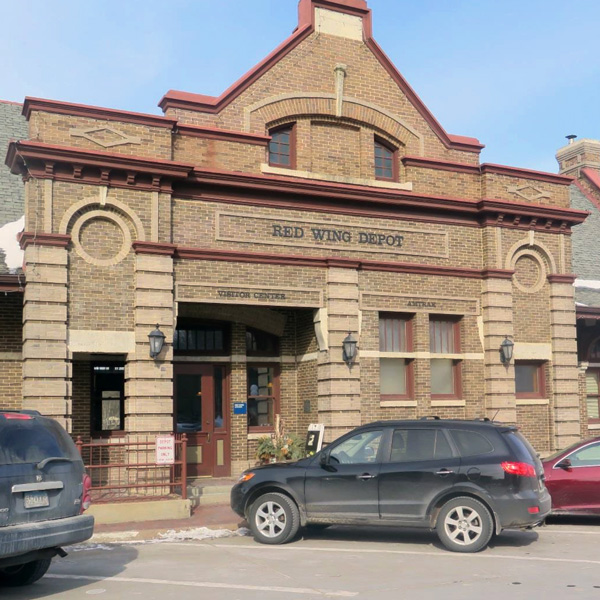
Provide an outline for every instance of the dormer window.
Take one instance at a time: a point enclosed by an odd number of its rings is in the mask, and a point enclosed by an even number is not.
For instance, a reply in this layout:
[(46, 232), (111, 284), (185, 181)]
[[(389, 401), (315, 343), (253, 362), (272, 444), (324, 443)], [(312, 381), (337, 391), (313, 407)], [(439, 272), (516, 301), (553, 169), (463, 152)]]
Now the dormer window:
[(269, 144), (269, 165), (277, 167), (291, 168), (295, 168), (295, 131), (294, 124), (286, 124), (285, 126), (279, 127), (272, 130), (268, 133), (272, 138)]
[(375, 171), (375, 179), (382, 180), (395, 181), (398, 179), (397, 174), (397, 170), (395, 156), (396, 150), (388, 144), (379, 138), (375, 138), (374, 145)]

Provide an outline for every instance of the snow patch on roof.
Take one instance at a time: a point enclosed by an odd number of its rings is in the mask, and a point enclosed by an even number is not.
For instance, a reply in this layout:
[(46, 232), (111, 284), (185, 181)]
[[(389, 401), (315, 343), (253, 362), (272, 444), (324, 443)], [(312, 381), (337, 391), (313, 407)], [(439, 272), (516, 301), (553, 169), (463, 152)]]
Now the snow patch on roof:
[(10, 272), (16, 272), (23, 264), (24, 253), (21, 249), (17, 240), (17, 235), (24, 230), (25, 217), (24, 216), (16, 221), (5, 224), (3, 227), (0, 227), (0, 249), (4, 250), (6, 263)]
[(589, 289), (600, 290), (600, 280), (594, 280), (578, 279), (580, 278), (574, 280), (574, 286), (578, 288), (584, 288)]

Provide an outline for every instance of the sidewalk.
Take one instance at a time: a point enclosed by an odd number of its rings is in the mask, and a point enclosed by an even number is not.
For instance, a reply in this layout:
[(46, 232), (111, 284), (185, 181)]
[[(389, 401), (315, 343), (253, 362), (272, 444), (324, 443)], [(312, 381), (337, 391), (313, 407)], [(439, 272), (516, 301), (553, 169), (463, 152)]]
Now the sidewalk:
[(107, 525), (97, 525), (94, 529), (94, 535), (90, 541), (95, 542), (142, 541), (156, 538), (168, 531), (177, 531), (201, 528), (207, 528), (217, 530), (227, 529), (235, 531), (240, 527), (248, 527), (243, 519), (233, 512), (228, 504), (215, 504), (217, 505), (199, 506), (194, 509), (191, 518), (154, 521), (135, 522)]

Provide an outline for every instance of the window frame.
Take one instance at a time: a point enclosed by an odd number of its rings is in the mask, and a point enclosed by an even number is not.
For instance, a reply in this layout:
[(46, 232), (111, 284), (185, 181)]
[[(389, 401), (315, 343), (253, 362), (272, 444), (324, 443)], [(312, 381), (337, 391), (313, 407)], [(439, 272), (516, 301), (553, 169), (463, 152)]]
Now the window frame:
[[(525, 360), (515, 360), (515, 395), (517, 399), (542, 399), (546, 398), (546, 376), (545, 361)], [(537, 391), (531, 392), (517, 392), (516, 385), (516, 368), (521, 365), (526, 366), (536, 366)]]
[[(214, 321), (184, 317), (179, 319), (174, 330), (173, 349), (174, 354), (178, 356), (196, 356), (200, 357), (213, 356), (231, 356), (231, 327), (228, 322), (220, 321)], [(223, 350), (193, 350), (176, 348), (175, 332), (182, 331), (198, 331), (204, 328), (207, 329), (211, 328), (216, 330), (221, 328), (223, 337)]]
[[(91, 360), (90, 365), (90, 436), (93, 438), (100, 438), (121, 437), (126, 433), (125, 422), (125, 375), (126, 361), (124, 358), (120, 361), (113, 360), (111, 361)], [(120, 399), (120, 413), (121, 429), (109, 430), (98, 429), (96, 426), (98, 419), (96, 412), (100, 411), (99, 421), (101, 424), (102, 416), (102, 398), (97, 396), (94, 378), (94, 368), (98, 366), (112, 367), (123, 366), (123, 388)]]
[[(398, 182), (399, 178), (398, 149), (386, 140), (376, 135), (374, 135), (373, 150), (374, 167), (373, 174), (375, 179), (381, 181)], [(378, 145), (382, 147), (386, 150), (391, 153), (392, 173), (391, 177), (378, 176), (376, 173), (377, 167), (375, 163), (376, 155), (376, 148)]]
[[(596, 402), (598, 406), (598, 410), (599, 418), (589, 418), (589, 411), (587, 415), (588, 424), (600, 424), (600, 369), (594, 368), (588, 368), (586, 372), (586, 377), (593, 374), (596, 378), (598, 385), (598, 393), (596, 396)], [(587, 381), (586, 384), (586, 392), (585, 396), (586, 402), (586, 413), (587, 409), (588, 399), (593, 396), (587, 395)]]
[[(281, 354), (281, 338), (266, 331), (247, 326), (246, 329), (246, 356), (250, 358), (259, 357), (279, 357)], [(248, 350), (248, 335), (254, 336), (256, 338), (264, 337), (264, 339), (271, 338), (273, 339), (275, 347), (273, 351), (263, 350)]]
[[(379, 346), (380, 350), (379, 363), (380, 369), (379, 374), (380, 396), (380, 401), (394, 401), (409, 400), (414, 398), (415, 391), (414, 380), (414, 358), (397, 358), (387, 355), (396, 351), (385, 350), (381, 350), (381, 322), (387, 320), (393, 320), (404, 321), (405, 325), (404, 335), (406, 349), (397, 352), (408, 353), (413, 353), (414, 331), (414, 315), (403, 313), (396, 313), (380, 312), (378, 320), (379, 332)], [(381, 359), (394, 359), (400, 361), (404, 360), (405, 366), (406, 393), (402, 394), (381, 394)]]
[[(251, 398), (273, 398), (273, 424), (262, 426), (251, 426), (249, 423), (249, 410), (247, 411), (246, 422), (248, 433), (271, 433), (275, 431), (275, 425), (276, 415), (280, 413), (280, 384), (281, 366), (277, 363), (253, 361), (247, 363), (246, 370), (246, 403)], [(273, 396), (251, 396), (249, 393), (249, 369), (252, 367), (264, 367), (273, 369)]]
[(285, 164), (271, 161), (271, 145), (272, 139), (269, 142), (267, 149), (269, 166), (280, 168), (296, 170), (296, 130), (297, 132), (296, 122), (292, 122), (290, 123), (286, 123), (272, 128), (268, 130), (268, 135), (272, 138), (273, 134), (288, 130), (290, 131), (289, 144), (289, 157), (290, 161), (289, 164)]
[[(444, 354), (454, 355), (461, 354), (461, 317), (453, 317), (449, 315), (429, 315), (430, 354), (430, 396), (432, 400), (461, 399), (463, 395), (462, 378), (462, 359), (450, 358), (444, 359)], [(431, 391), (431, 360), (437, 360), (435, 359), (448, 360), (452, 362), (453, 386), (453, 393), (435, 394)], [(431, 323), (437, 321), (452, 322), (452, 332), (454, 348), (453, 352), (445, 353), (433, 352), (431, 349)]]

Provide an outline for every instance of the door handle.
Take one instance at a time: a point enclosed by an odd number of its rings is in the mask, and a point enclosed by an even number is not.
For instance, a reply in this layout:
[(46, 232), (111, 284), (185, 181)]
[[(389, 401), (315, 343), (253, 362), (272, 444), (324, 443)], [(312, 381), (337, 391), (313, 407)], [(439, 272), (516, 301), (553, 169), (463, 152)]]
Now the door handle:
[(357, 475), (356, 478), (364, 481), (368, 480), (373, 479), (377, 476), (376, 475), (372, 475), (368, 473), (365, 473), (361, 475)]
[(211, 439), (211, 433), (208, 433), (207, 436), (207, 443), (210, 443)]
[(436, 475), (441, 476), (446, 476), (455, 472), (446, 468), (443, 468), (435, 473)]

